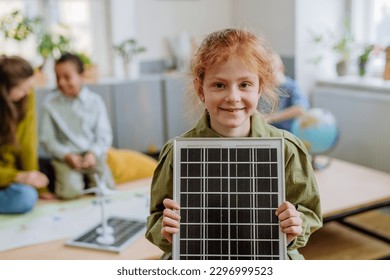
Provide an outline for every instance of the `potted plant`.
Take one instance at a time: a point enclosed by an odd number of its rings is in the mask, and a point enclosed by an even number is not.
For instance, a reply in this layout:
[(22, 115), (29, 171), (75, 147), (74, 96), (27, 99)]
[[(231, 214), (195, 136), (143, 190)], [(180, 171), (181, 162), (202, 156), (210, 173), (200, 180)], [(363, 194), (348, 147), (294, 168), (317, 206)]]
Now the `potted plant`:
[(339, 76), (343, 76), (347, 74), (347, 65), (351, 55), (352, 47), (353, 40), (349, 33), (341, 35), (341, 36), (334, 44), (332, 48), (335, 53), (338, 54), (339, 58), (337, 63), (336, 64), (336, 71)]
[(358, 62), (359, 76), (363, 77), (366, 73), (366, 67), (368, 60), (369, 62), (369, 57), (371, 53), (374, 49), (374, 45), (369, 45), (364, 48), (362, 53), (358, 56)]
[[(354, 43), (354, 40), (349, 28), (349, 25), (346, 20), (343, 25), (343, 28), (340, 33), (328, 32), (324, 34), (318, 34), (312, 31), (311, 33), (314, 43), (325, 47), (329, 49), (336, 54), (337, 58), (336, 67), (336, 71), (339, 76), (343, 76), (347, 74), (347, 69), (348, 63), (350, 59)], [(320, 55), (313, 60), (317, 63), (322, 60), (322, 55)]]
[[(34, 34), (39, 32), (39, 30), (42, 25), (42, 17), (29, 18), (23, 14), (20, 10), (15, 10), (10, 13), (3, 16), (0, 20), (0, 30), (5, 40), (12, 40), (21, 43), (26, 40), (31, 36), (34, 36)], [(46, 78), (40, 70), (42, 68), (37, 66), (34, 70), (35, 74), (35, 86), (42, 86), (46, 84)]]
[(58, 30), (48, 31), (49, 30), (42, 31), (38, 35), (37, 50), (41, 57), (42, 57), (43, 61), (41, 68), (45, 68), (44, 67), (48, 59), (51, 58), (55, 59), (65, 52), (71, 51), (71, 37), (67, 33), (67, 27), (62, 25)]
[(130, 78), (130, 74), (134, 74), (135, 73), (130, 73), (130, 69), (129, 68), (134, 58), (137, 54), (142, 53), (146, 51), (146, 48), (142, 46), (139, 46), (137, 41), (133, 38), (129, 38), (116, 45), (113, 46), (115, 53), (121, 57), (123, 66), (124, 73), (126, 78)]
[(35, 32), (36, 28), (41, 22), (41, 18), (38, 17), (31, 19), (22, 14), (22, 11), (16, 10), (8, 14), (3, 16), (0, 20), (0, 31), (2, 32), (5, 39), (12, 39), (19, 42), (26, 40), (27, 38)]

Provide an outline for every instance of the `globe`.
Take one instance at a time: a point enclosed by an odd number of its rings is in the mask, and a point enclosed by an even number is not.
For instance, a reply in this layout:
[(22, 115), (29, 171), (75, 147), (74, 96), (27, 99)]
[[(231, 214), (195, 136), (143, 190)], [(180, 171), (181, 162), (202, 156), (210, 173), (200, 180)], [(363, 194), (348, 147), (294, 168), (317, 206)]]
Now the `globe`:
[[(302, 115), (293, 121), (291, 130), (293, 134), (297, 136), (304, 143), (310, 154), (314, 156), (328, 153), (332, 149), (334, 148), (337, 142), (339, 136), (339, 132), (336, 120), (334, 116), (328, 111), (324, 109), (320, 108), (312, 108)], [(314, 158), (313, 160), (313, 166), (314, 164)]]

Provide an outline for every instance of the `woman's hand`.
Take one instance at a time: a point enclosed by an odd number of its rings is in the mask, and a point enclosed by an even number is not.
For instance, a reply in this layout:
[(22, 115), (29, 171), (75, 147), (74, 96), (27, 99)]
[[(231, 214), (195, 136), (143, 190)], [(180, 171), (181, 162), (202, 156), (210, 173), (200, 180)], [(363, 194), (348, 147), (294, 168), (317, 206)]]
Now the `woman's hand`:
[(171, 244), (172, 242), (172, 235), (178, 232), (179, 232), (179, 227), (180, 215), (175, 212), (180, 209), (179, 205), (174, 201), (171, 199), (167, 198), (162, 201), (165, 207), (165, 208), (163, 212), (162, 227), (161, 233), (163, 237), (167, 239)]
[(287, 234), (287, 242), (289, 243), (302, 233), (302, 221), (300, 217), (300, 212), (296, 210), (295, 206), (290, 203), (290, 202), (284, 201), (278, 208), (275, 213), (279, 220), (282, 231), (283, 232)]
[(42, 173), (38, 171), (24, 171), (18, 173), (15, 179), (16, 182), (28, 185), (30, 185), (36, 188), (42, 188), (47, 186), (49, 182), (48, 179), (45, 174)]

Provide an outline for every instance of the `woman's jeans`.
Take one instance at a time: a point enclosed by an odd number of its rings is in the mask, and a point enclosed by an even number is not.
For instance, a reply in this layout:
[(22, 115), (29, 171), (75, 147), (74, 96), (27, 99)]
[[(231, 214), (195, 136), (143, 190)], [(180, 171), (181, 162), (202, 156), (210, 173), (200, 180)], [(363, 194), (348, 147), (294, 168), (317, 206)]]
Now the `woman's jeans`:
[(38, 199), (38, 194), (37, 190), (33, 187), (29, 185), (14, 183), (3, 189), (2, 187), (0, 190), (0, 214), (20, 214), (25, 213), (29, 211), (33, 208), (36, 203)]

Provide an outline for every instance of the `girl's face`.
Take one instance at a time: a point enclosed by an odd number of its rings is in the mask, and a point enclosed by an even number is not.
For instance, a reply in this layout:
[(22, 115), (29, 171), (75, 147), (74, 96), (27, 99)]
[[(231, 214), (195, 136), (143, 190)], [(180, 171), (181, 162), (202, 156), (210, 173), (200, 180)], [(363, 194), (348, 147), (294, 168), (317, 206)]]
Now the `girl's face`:
[(9, 97), (12, 102), (17, 102), (24, 98), (30, 91), (32, 88), (34, 83), (34, 79), (33, 77), (29, 77), (21, 82), (16, 86), (11, 89), (10, 92)]
[(249, 136), (251, 128), (250, 117), (256, 110), (260, 94), (259, 78), (257, 74), (251, 70), (238, 58), (233, 56), (226, 61), (206, 70), (203, 85), (203, 93), (199, 96), (201, 100), (205, 105), (210, 115), (210, 125), (213, 130), (222, 136), (229, 137), (244, 137)]
[(78, 96), (83, 83), (83, 79), (82, 74), (79, 73), (76, 65), (71, 62), (67, 61), (58, 64), (55, 66), (55, 70), (57, 82), (57, 85), (62, 94), (68, 97), (74, 98)]

